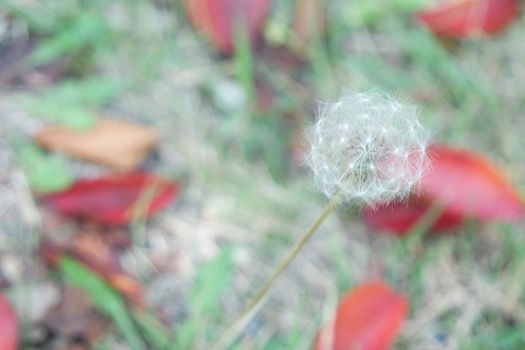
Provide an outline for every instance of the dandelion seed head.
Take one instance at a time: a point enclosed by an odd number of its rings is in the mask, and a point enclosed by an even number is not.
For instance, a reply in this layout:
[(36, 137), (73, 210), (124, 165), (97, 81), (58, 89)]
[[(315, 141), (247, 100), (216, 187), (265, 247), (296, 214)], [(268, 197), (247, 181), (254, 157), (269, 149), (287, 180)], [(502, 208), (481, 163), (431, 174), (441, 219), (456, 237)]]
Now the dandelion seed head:
[(356, 199), (367, 204), (386, 202), (406, 196), (420, 180), (428, 166), (427, 149), (429, 134), (418, 121), (418, 109), (414, 106), (402, 104), (383, 92), (374, 91), (365, 93), (351, 93), (343, 95), (336, 103), (326, 103), (320, 107), (317, 121), (306, 133), (310, 148), (306, 162), (313, 172), (318, 188), (329, 197), (341, 191), (346, 200)]

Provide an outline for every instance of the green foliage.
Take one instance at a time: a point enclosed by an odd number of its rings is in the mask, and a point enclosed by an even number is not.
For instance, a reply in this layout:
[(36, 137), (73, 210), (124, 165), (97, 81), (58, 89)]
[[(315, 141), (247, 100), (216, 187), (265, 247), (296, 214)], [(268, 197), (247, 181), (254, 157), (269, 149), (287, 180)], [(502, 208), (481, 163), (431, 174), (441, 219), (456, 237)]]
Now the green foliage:
[(238, 83), (242, 86), (249, 105), (250, 105), (252, 109), (255, 102), (255, 89), (253, 75), (253, 59), (249, 40), (245, 30), (241, 30), (241, 28), (237, 28), (235, 38), (235, 54), (234, 59)]
[(216, 258), (200, 268), (197, 275), (190, 294), (190, 317), (177, 328), (177, 341), (174, 349), (190, 349), (193, 342), (198, 334), (203, 331), (203, 318), (217, 312), (219, 306), (217, 302), (223, 291), (228, 287), (233, 271), (233, 248), (224, 248)]
[[(516, 322), (507, 320), (491, 310), (487, 310), (481, 314), (478, 321), (473, 326), (473, 331), (474, 337), (463, 339), (458, 347), (459, 350), (490, 350), (494, 349), (503, 350), (520, 350), (525, 348), (525, 335), (524, 337), (525, 328), (522, 322)], [(487, 324), (492, 324), (492, 327), (488, 328)]]
[(140, 309), (135, 309), (132, 313), (133, 318), (144, 337), (155, 349), (160, 350), (169, 349), (173, 341), (165, 331), (164, 325), (161, 324), (159, 320), (152, 315), (145, 311)]
[(195, 280), (192, 290), (190, 304), (194, 314), (205, 314), (218, 310), (217, 300), (229, 284), (229, 280), (233, 271), (233, 247), (223, 249), (217, 257), (200, 268)]
[(135, 325), (128, 311), (125, 303), (121, 296), (101, 279), (89, 270), (71, 258), (67, 257), (61, 257), (59, 264), (60, 270), (66, 280), (73, 285), (84, 290), (98, 309), (110, 317), (128, 343), (133, 349), (138, 350), (146, 349), (145, 345), (139, 336)]
[(37, 33), (46, 34), (52, 33), (52, 32), (56, 27), (60, 17), (58, 13), (52, 11), (52, 10), (45, 6), (38, 7), (38, 10), (32, 8), (28, 9), (25, 8), (15, 0), (4, 0), (5, 7), (10, 15), (17, 19), (21, 20), (28, 26), (29, 30)]
[(240, 144), (242, 155), (249, 161), (261, 161), (275, 180), (280, 181), (284, 181), (288, 168), (288, 129), (280, 117), (271, 115), (263, 115), (254, 118), (245, 126), (245, 130), (242, 135), (237, 140)]
[(17, 155), (20, 163), (25, 170), (28, 181), (32, 189), (39, 193), (47, 193), (60, 191), (68, 187), (73, 182), (73, 177), (66, 167), (66, 159), (62, 156), (58, 154), (47, 154), (35, 145), (31, 143), (21, 143), (17, 149)]
[(8, 14), (17, 20), (23, 22), (28, 28), (32, 38), (37, 39), (35, 48), (21, 63), (28, 66), (27, 68), (49, 64), (60, 60), (65, 67), (68, 74), (82, 74), (92, 68), (96, 55), (106, 49), (112, 37), (112, 31), (101, 7), (101, 1), (81, 1), (65, 4), (58, 2), (34, 3), (23, 3), (10, 0), (5, 0)]
[(373, 25), (378, 24), (388, 16), (397, 15), (404, 13), (409, 13), (415, 10), (422, 8), (425, 4), (429, 3), (429, 0), (378, 0), (374, 1), (358, 0), (359, 1), (345, 2), (345, 7), (343, 12), (346, 20), (351, 25), (360, 27), (361, 26)]
[(31, 98), (27, 98), (23, 101), (27, 108), (37, 117), (43, 118), (49, 122), (59, 124), (77, 129), (85, 129), (93, 126), (97, 116), (94, 111), (98, 107), (108, 103), (117, 93), (119, 89), (118, 85), (112, 81), (96, 77), (79, 80), (67, 80), (60, 84), (43, 92), (39, 95)]
[[(134, 349), (145, 349), (143, 341), (139, 336), (139, 331), (153, 348), (157, 350), (167, 349), (172, 345), (172, 340), (166, 332), (164, 327), (159, 320), (145, 310), (137, 308), (133, 308), (130, 312), (121, 296), (111, 287), (96, 275), (73, 259), (65, 257), (60, 260), (60, 269), (65, 279), (70, 283), (84, 290), (98, 309), (110, 317), (130, 346)], [(102, 343), (97, 347), (104, 348), (104, 344)]]
[(410, 59), (420, 66), (437, 79), (441, 81), (443, 87), (452, 99), (460, 100), (473, 91), (479, 92), (479, 85), (473, 81), (474, 78), (458, 66), (455, 61), (450, 59), (449, 54), (442, 46), (432, 34), (420, 29), (414, 29), (406, 32), (404, 39), (405, 47)]
[(86, 13), (80, 11), (70, 18), (47, 39), (41, 41), (37, 47), (31, 54), (28, 59), (30, 65), (37, 66), (49, 63), (63, 56), (80, 53), (82, 50), (95, 51), (105, 45), (109, 32), (107, 24), (103, 17), (88, 12)]

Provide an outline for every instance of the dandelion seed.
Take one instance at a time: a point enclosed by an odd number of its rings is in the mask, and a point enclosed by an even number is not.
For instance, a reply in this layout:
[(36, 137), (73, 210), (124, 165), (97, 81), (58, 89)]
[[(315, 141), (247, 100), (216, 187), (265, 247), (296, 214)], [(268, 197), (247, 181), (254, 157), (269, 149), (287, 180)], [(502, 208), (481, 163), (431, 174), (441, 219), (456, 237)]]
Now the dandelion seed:
[[(428, 164), (426, 150), (430, 134), (418, 122), (417, 108), (399, 103), (386, 94), (375, 91), (374, 92), (343, 95), (335, 104), (326, 104), (320, 108), (317, 123), (307, 131), (307, 137), (311, 147), (306, 161), (316, 176), (316, 181), (320, 190), (330, 197), (341, 191), (346, 200), (356, 199), (369, 204), (389, 201), (406, 196), (414, 185), (418, 183)], [(319, 140), (340, 140), (326, 144)], [(318, 169), (325, 169), (321, 173)]]

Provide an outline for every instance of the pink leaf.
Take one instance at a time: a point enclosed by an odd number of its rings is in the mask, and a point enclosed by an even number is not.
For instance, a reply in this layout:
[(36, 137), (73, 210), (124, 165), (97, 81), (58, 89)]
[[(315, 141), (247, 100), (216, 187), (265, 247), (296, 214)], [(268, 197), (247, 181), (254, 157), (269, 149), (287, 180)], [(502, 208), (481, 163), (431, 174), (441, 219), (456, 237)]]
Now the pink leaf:
[(349, 291), (342, 299), (337, 309), (333, 322), (327, 325), (320, 331), (315, 340), (314, 345), (314, 350), (346, 350), (350, 349), (371, 350), (381, 350), (389, 348), (399, 331), (407, 313), (407, 301), (405, 297), (396, 293), (385, 282), (376, 281), (362, 284)]
[(205, 34), (215, 46), (219, 52), (226, 54), (230, 54), (234, 51), (235, 35), (235, 31), (238, 27), (244, 29), (250, 42), (254, 41), (264, 21), (270, 2), (269, 0), (185, 0), (185, 5), (187, 16), (194, 26)]
[(478, 35), (490, 35), (499, 32), (512, 22), (516, 17), (519, 11), (519, 0), (439, 0), (434, 2), (431, 6), (418, 14), (418, 20), (435, 33), (440, 35), (457, 38), (461, 38), (470, 37)]
[(524, 214), (523, 200), (507, 178), (495, 167), (480, 155), (464, 150), (460, 150), (440, 145), (434, 145), (429, 148), (429, 153), (432, 158), (432, 169), (423, 178), (421, 183), (422, 195), (430, 201), (436, 201), (443, 205), (448, 212), (466, 217), (472, 217), (482, 220), (516, 220), (522, 218)]
[(0, 293), (0, 350), (13, 350), (17, 349), (18, 343), (18, 322), (17, 317), (11, 305), (7, 299)]

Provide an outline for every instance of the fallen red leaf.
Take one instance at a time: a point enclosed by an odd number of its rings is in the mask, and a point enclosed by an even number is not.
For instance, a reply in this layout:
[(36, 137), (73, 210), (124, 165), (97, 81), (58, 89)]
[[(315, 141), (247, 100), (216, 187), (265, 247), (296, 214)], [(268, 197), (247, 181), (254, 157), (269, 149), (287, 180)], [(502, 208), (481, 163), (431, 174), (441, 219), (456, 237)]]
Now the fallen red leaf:
[(432, 231), (448, 229), (457, 226), (467, 217), (473, 218), (483, 221), (499, 220), (512, 221), (522, 218), (525, 213), (525, 207), (522, 199), (503, 174), (480, 155), (464, 150), (455, 149), (441, 145), (433, 145), (428, 148), (431, 159), (431, 168), (421, 181), (419, 197), (414, 196), (406, 203), (392, 203), (385, 205), (379, 205), (375, 208), (365, 208), (362, 213), (364, 220), (372, 227), (379, 230), (393, 231), (399, 234), (406, 233), (429, 209), (434, 201), (443, 207), (443, 211), (431, 228)]
[(363, 283), (349, 291), (342, 299), (336, 311), (333, 322), (324, 327), (318, 334), (314, 342), (314, 350), (346, 350), (350, 349), (371, 350), (380, 350), (389, 348), (401, 327), (407, 313), (407, 301), (405, 297), (398, 294), (382, 281)]
[(448, 212), (466, 217), (471, 217), (482, 220), (516, 220), (522, 218), (525, 213), (523, 200), (507, 178), (482, 156), (469, 151), (456, 149), (440, 145), (432, 145), (429, 149), (432, 165), (431, 169), (423, 178), (421, 183), (422, 195), (432, 201), (436, 201), (445, 207)]
[(78, 180), (69, 188), (63, 192), (42, 196), (43, 202), (47, 204), (65, 216), (87, 218), (104, 224), (117, 226), (130, 223), (133, 219), (149, 217), (168, 205), (178, 191), (178, 185), (147, 173), (129, 173), (93, 179)]
[[(431, 209), (431, 204), (427, 203), (422, 200), (415, 199), (411, 199), (407, 202), (396, 202), (363, 209), (362, 214), (363, 219), (369, 226), (375, 230), (389, 232), (401, 235), (408, 233), (411, 228)], [(459, 226), (462, 222), (464, 217), (445, 211), (444, 210), (432, 224), (429, 231), (438, 231), (447, 230)]]
[(459, 38), (494, 34), (503, 29), (515, 19), (519, 11), (519, 0), (437, 0), (430, 7), (424, 10), (417, 15), (418, 20), (426, 26), (436, 34), (450, 37)]
[(185, 0), (185, 7), (188, 18), (196, 28), (203, 32), (212, 42), (219, 51), (224, 54), (231, 54), (234, 49), (236, 25), (243, 26), (248, 39), (253, 43), (266, 16), (270, 1), (268, 0)]
[(0, 350), (13, 350), (17, 349), (18, 343), (18, 322), (17, 317), (11, 305), (7, 299), (0, 293)]

